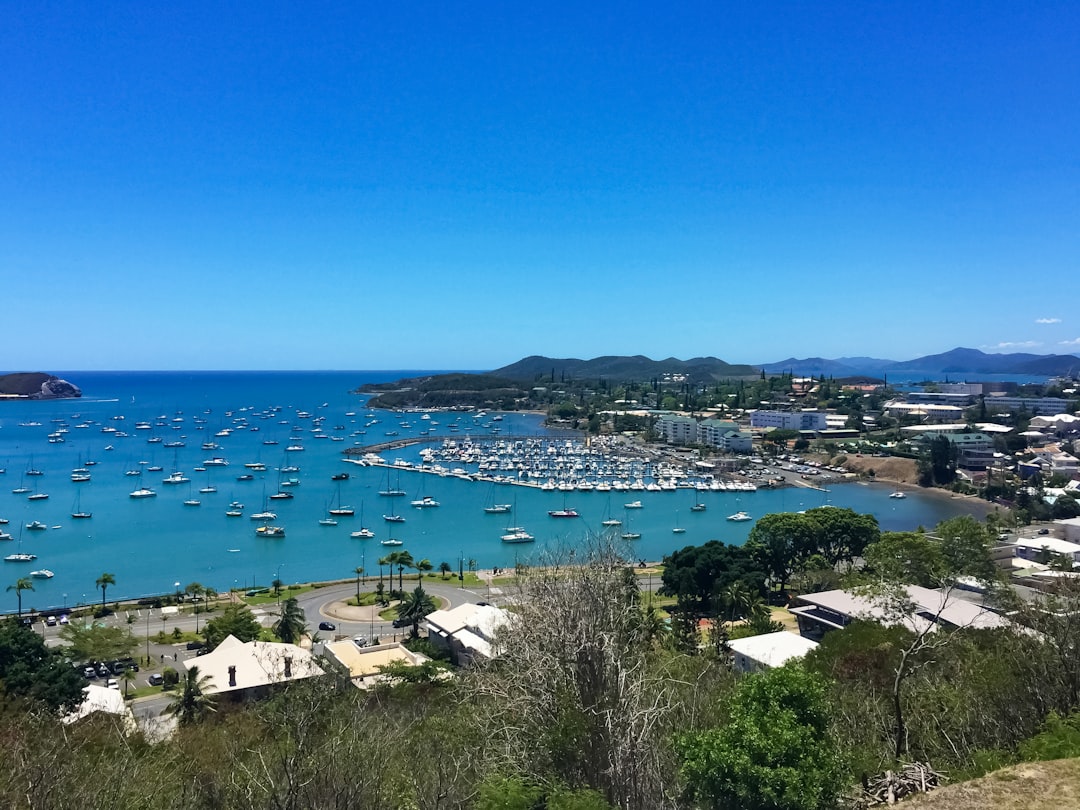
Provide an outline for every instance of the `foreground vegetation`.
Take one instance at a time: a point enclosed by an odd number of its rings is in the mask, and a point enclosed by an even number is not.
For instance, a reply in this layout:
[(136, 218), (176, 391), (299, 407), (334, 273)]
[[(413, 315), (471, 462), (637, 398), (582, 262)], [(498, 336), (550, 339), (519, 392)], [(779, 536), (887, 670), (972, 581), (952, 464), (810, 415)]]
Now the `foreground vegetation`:
[[(960, 574), (990, 576), (987, 528), (968, 518), (949, 520), (931, 533), (881, 533), (864, 515), (814, 510), (785, 521), (764, 521), (747, 547), (691, 546), (666, 559), (663, 585), (675, 601), (671, 626), (662, 620), (631, 569), (606, 549), (596, 549), (586, 564), (524, 570), (516, 578), (513, 628), (500, 639), (497, 659), (446, 680), (437, 667), (408, 672), (398, 667), (383, 687), (363, 693), (346, 681), (288, 685), (265, 701), (240, 707), (200, 700), (198, 672), (179, 683), (173, 711), (182, 722), (174, 738), (155, 745), (125, 734), (115, 721), (101, 716), (67, 728), (56, 718), (82, 680), (32, 633), (10, 621), (0, 631), (1, 731), (7, 766), (0, 775), (0, 805), (41, 808), (532, 808), (759, 808), (763, 810), (820, 810), (840, 806), (859, 779), (907, 760), (928, 760), (955, 779), (1021, 760), (1080, 755), (1080, 633), (1069, 619), (1080, 607), (1080, 589), (1066, 589), (1039, 602), (1010, 605), (1018, 622), (1036, 632), (944, 626), (932, 634), (900, 622), (885, 626), (860, 622), (830, 634), (802, 663), (740, 679), (729, 669), (727, 635), (758, 622), (772, 630), (770, 614), (754, 607), (778, 599), (784, 586), (832, 577), (903, 616), (899, 582), (950, 586)], [(243, 606), (229, 606), (212, 620), (208, 635), (253, 632)], [(274, 630), (282, 638), (295, 636), (285, 619)]]

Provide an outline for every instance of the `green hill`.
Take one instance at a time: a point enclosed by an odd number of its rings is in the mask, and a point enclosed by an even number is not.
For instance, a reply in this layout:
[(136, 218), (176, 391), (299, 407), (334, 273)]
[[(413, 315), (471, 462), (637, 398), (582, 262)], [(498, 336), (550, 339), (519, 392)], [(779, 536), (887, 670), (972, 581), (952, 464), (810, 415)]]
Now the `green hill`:
[(571, 358), (552, 358), (541, 356), (531, 356), (491, 372), (498, 376), (529, 382), (545, 379), (604, 379), (610, 382), (643, 381), (674, 375), (686, 376), (688, 382), (709, 382), (726, 379), (757, 376), (761, 370), (749, 365), (733, 365), (713, 357), (699, 357), (684, 361), (676, 358), (653, 360), (642, 355), (632, 356), (604, 356), (586, 360)]

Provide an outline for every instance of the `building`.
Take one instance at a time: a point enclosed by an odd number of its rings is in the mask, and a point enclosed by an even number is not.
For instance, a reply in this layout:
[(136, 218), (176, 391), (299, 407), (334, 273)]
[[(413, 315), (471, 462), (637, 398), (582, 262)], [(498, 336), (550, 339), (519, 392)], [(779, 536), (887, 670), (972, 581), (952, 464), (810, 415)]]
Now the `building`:
[(509, 623), (509, 614), (502, 609), (489, 605), (464, 604), (449, 610), (437, 610), (425, 617), (428, 639), (436, 649), (442, 649), (448, 652), (452, 662), (460, 666), (465, 666), (479, 659), (489, 659), (496, 656), (495, 638), (497, 631)]
[(749, 453), (752, 448), (752, 435), (742, 431), (736, 423), (728, 421), (715, 419), (705, 419), (697, 425), (698, 443), (716, 448), (724, 452), (737, 453)]
[(89, 684), (83, 688), (84, 699), (78, 708), (61, 718), (62, 723), (69, 725), (96, 713), (103, 713), (115, 716), (125, 732), (129, 733), (136, 730), (136, 723), (131, 710), (119, 689), (109, 688), (94, 684)]
[(1074, 564), (1080, 563), (1080, 544), (1046, 535), (1034, 537), (1019, 538), (1012, 544), (1015, 549), (1016, 556), (1022, 559), (1035, 562), (1047, 562), (1053, 557), (1070, 557)]
[(697, 442), (697, 420), (692, 417), (672, 414), (662, 414), (657, 420), (655, 428), (658, 435), (663, 438), (666, 443), (673, 444), (693, 444)]
[(1061, 414), (1065, 412), (1069, 401), (1063, 398), (1053, 397), (1021, 397), (998, 395), (992, 395), (984, 398), (985, 405), (988, 410), (1005, 412), (1017, 412), (1022, 410), (1031, 414), (1046, 416)]
[(733, 655), (733, 665), (736, 672), (751, 673), (782, 666), (789, 661), (801, 658), (818, 646), (817, 642), (803, 636), (787, 631), (780, 631), (730, 641), (728, 645)]
[(919, 435), (919, 440), (927, 449), (932, 442), (940, 437), (944, 436), (956, 451), (958, 467), (969, 470), (984, 470), (994, 462), (994, 441), (992, 437), (982, 432), (962, 433), (928, 431)]
[(230, 634), (216, 649), (209, 653), (181, 663), (186, 671), (198, 666), (200, 677), (208, 676), (210, 680), (203, 693), (222, 696), (234, 701), (253, 699), (264, 696), (276, 685), (322, 676), (324, 672), (316, 662), (312, 652), (291, 644), (258, 641), (242, 642)]
[(925, 423), (930, 422), (963, 422), (964, 408), (954, 405), (923, 403), (914, 403), (902, 401), (890, 401), (884, 405), (885, 412), (888, 416), (899, 419), (904, 418), (911, 418)]
[(750, 424), (752, 428), (806, 431), (819, 431), (828, 429), (827, 418), (825, 412), (814, 410), (786, 411), (772, 410), (757, 410), (750, 413)]
[[(914, 610), (898, 622), (917, 632), (934, 631), (933, 625), (948, 627), (970, 627), (981, 629), (1009, 626), (1007, 620), (979, 604), (967, 600), (946, 589), (931, 589), (909, 584), (905, 590)], [(880, 622), (895, 621), (879, 603), (867, 597), (842, 590), (834, 590), (796, 597), (795, 606), (788, 609), (797, 617), (800, 634), (817, 641), (827, 632), (845, 627), (857, 619)]]
[(334, 670), (346, 676), (359, 688), (369, 688), (382, 680), (381, 668), (397, 662), (409, 666), (417, 666), (430, 660), (426, 656), (409, 650), (399, 643), (389, 643), (362, 647), (349, 638), (348, 640), (322, 644), (322, 653), (327, 664)]

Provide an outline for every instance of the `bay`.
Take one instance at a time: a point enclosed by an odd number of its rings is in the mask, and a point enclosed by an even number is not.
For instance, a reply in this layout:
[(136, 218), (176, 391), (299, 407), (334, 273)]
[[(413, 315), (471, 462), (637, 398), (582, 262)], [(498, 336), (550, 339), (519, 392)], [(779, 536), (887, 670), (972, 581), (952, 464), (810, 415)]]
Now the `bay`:
[[(857, 483), (830, 486), (830, 492), (799, 488), (750, 492), (556, 492), (406, 471), (392, 473), (409, 497), (390, 499), (377, 495), (387, 485), (386, 469), (343, 463), (343, 449), (414, 436), (452, 435), (456, 440), (487, 435), (497, 427), (503, 436), (546, 435), (541, 415), (508, 413), (499, 422), (456, 413), (406, 414), (367, 410), (366, 397), (350, 393), (361, 384), (432, 372), (386, 370), (305, 372), (66, 372), (57, 374), (83, 388), (83, 399), (0, 404), (0, 511), (14, 540), (0, 544), (4, 556), (18, 550), (38, 555), (33, 563), (2, 563), (8, 583), (37, 569), (52, 569), (55, 578), (34, 581), (35, 590), (22, 595), (27, 609), (47, 609), (91, 602), (101, 597), (93, 583), (105, 571), (116, 577), (108, 599), (162, 594), (196, 581), (221, 591), (269, 584), (276, 576), (290, 583), (353, 577), (356, 566), (377, 575), (378, 559), (394, 549), (380, 544), (393, 534), (415, 558), (448, 563), (454, 571), (472, 559), (482, 569), (538, 560), (546, 553), (582, 548), (603, 531), (601, 521), (610, 514), (628, 521), (641, 538), (626, 545), (627, 558), (657, 560), (677, 548), (714, 539), (737, 544), (744, 542), (754, 522), (729, 522), (725, 517), (742, 509), (754, 516), (833, 505), (875, 514), (884, 530), (901, 530), (930, 525), (965, 511), (963, 502), (911, 493), (906, 499), (888, 499), (889, 486)], [(286, 531), (284, 539), (258, 539), (248, 515), (261, 509), (282, 479), (298, 478), (291, 500), (267, 502)], [(340, 500), (356, 509), (355, 517), (339, 517), (337, 526), (318, 525), (331, 503)], [(529, 545), (505, 545), (499, 538), (510, 524), (525, 527), (537, 540)], [(384, 454), (385, 461), (419, 462), (422, 443)], [(516, 504), (511, 516), (483, 513), (492, 500)], [(567, 506), (581, 513), (578, 519), (552, 519), (547, 511)], [(428, 495), (439, 502), (438, 508), (413, 509), (408, 502)], [(161, 482), (172, 471), (181, 471), (191, 482), (169, 487)], [(361, 526), (361, 512), (375, 539), (352, 539), (349, 534)], [(33, 501), (10, 491), (24, 485), (50, 498)], [(155, 498), (134, 499), (128, 494), (142, 484), (157, 490)], [(228, 466), (194, 470), (215, 456), (228, 459)], [(89, 469), (90, 482), (71, 482), (71, 469)], [(244, 503), (244, 517), (225, 516), (231, 501)], [(386, 523), (381, 516), (394, 510), (404, 516), (405, 523)], [(24, 526), (35, 519), (54, 529), (27, 531)], [(76, 502), (92, 519), (71, 519)], [(623, 503), (641, 499), (644, 508), (624, 511)], [(244, 463), (265, 463), (264, 472), (249, 472)], [(705, 512), (689, 511), (699, 498), (708, 505)], [(332, 474), (349, 472), (347, 481), (332, 482)], [(60, 430), (63, 443), (50, 443), (48, 436)], [(297, 473), (278, 473), (281, 466), (299, 466)], [(44, 475), (25, 476), (31, 465)], [(289, 445), (303, 445), (304, 451), (285, 451)], [(235, 480), (247, 472), (253, 481)]]

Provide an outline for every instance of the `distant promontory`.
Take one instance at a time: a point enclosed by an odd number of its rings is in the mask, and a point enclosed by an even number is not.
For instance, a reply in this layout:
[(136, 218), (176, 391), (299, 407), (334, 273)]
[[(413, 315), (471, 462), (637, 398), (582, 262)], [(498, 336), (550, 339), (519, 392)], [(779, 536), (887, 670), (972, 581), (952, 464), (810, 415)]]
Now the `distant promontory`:
[(82, 392), (76, 385), (52, 375), (40, 372), (22, 372), (0, 375), (0, 399), (56, 399), (81, 397)]

